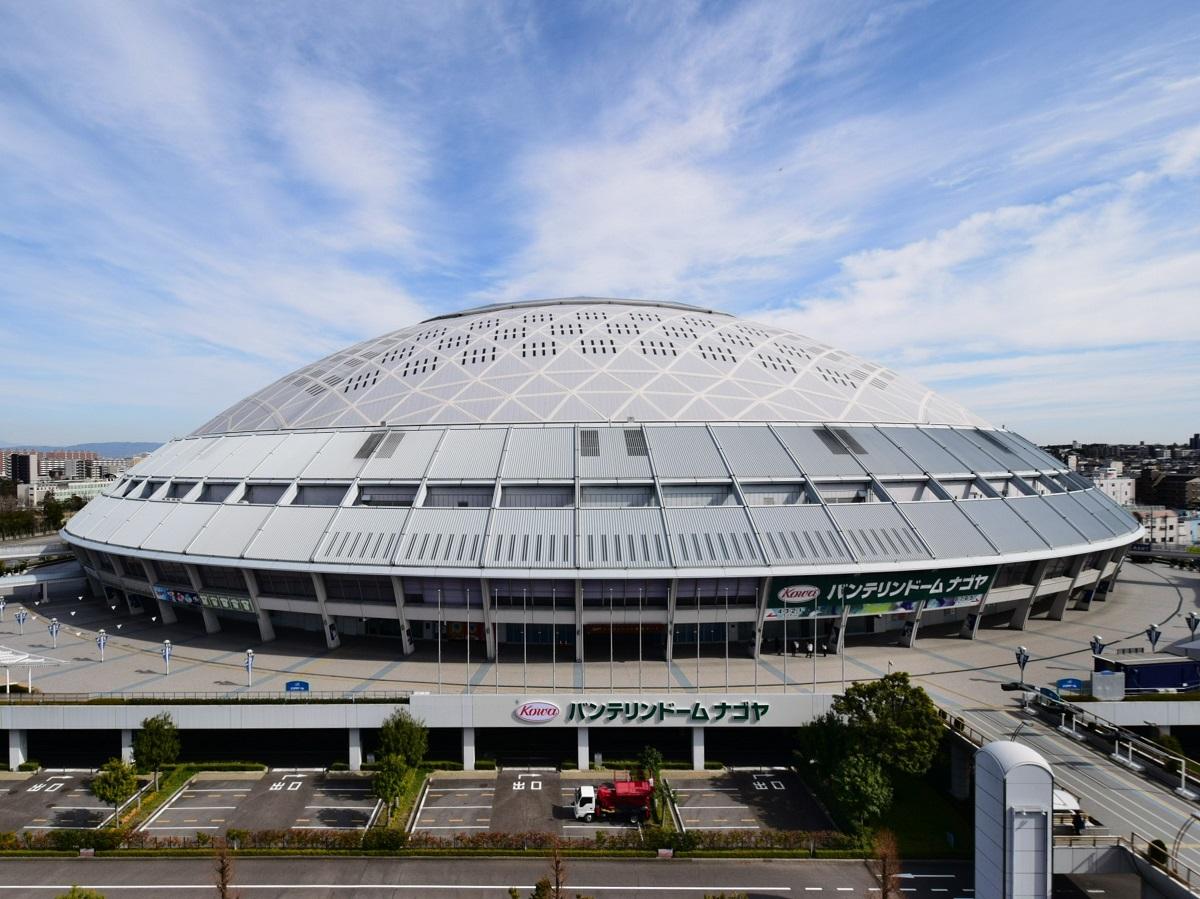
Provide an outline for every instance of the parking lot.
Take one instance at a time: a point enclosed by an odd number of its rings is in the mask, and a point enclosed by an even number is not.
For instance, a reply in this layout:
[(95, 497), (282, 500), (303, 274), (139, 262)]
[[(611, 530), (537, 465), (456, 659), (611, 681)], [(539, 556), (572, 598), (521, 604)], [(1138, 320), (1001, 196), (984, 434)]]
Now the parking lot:
[(0, 782), (0, 832), (9, 832), (66, 829), (97, 829), (114, 815), (114, 809), (102, 803), (90, 793), (91, 773), (57, 772), (39, 772), (22, 779), (5, 779)]
[(559, 834), (565, 837), (587, 837), (599, 830), (620, 830), (635, 827), (627, 822), (596, 821), (589, 823), (575, 820), (571, 808), (577, 784), (600, 784), (603, 775), (563, 778), (553, 770), (501, 769), (492, 777), (475, 777), (433, 776), (415, 818), (413, 830), (445, 835), (461, 832), (483, 831), (517, 833), (528, 831)]
[(750, 829), (821, 830), (833, 828), (833, 824), (802, 781), (791, 772), (775, 771), (753, 772), (734, 771), (710, 774), (672, 773), (668, 777), (676, 797), (676, 805), (686, 830), (735, 830)]
[(273, 771), (246, 777), (200, 774), (144, 823), (140, 829), (148, 833), (166, 836), (203, 832), (213, 835), (223, 834), (230, 830), (316, 829), (365, 830), (378, 814), (379, 802), (373, 795), (369, 778), (360, 777), (333, 777), (317, 772)]

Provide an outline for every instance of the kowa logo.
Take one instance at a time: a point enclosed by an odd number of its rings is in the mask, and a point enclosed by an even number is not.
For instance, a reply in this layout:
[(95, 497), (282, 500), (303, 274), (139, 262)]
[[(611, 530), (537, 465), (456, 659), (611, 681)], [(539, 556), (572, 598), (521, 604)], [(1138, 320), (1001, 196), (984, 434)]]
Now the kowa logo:
[(815, 585), (803, 584), (786, 586), (777, 592), (778, 599), (784, 603), (800, 603), (814, 601), (821, 597), (821, 588)]
[(556, 704), (544, 701), (530, 701), (522, 704), (514, 712), (514, 717), (523, 722), (537, 724), (546, 723), (557, 717), (561, 711)]

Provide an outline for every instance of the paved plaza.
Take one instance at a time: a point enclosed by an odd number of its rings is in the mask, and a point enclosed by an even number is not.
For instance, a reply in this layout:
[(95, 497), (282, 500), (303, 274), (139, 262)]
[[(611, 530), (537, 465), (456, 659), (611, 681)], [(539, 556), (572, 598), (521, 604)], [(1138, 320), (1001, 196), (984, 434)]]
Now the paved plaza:
[[(839, 690), (844, 680), (879, 677), (890, 670), (906, 670), (937, 693), (963, 703), (1001, 704), (1000, 683), (1017, 678), (1013, 649), (1024, 644), (1031, 654), (1026, 679), (1041, 684), (1090, 671), (1089, 638), (1097, 633), (1110, 645), (1143, 645), (1142, 631), (1152, 620), (1163, 627), (1162, 647), (1187, 635), (1183, 614), (1200, 606), (1200, 575), (1155, 565), (1126, 564), (1112, 594), (1086, 612), (1069, 609), (1061, 622), (1032, 617), (1024, 631), (1011, 630), (988, 618), (974, 641), (958, 638), (956, 629), (923, 628), (915, 648), (896, 647), (891, 636), (851, 637), (844, 660), (834, 655), (812, 659), (765, 654), (758, 665), (746, 657), (725, 658), (721, 644), (702, 646), (701, 658), (678, 658), (669, 666), (661, 660), (644, 662), (601, 659), (551, 664), (548, 652), (530, 646), (526, 665), (519, 645), (506, 645), (499, 665), (481, 658), (466, 659), (462, 644), (445, 643), (439, 665), (436, 647), (427, 643), (405, 659), (396, 640), (347, 638), (340, 649), (326, 651), (315, 634), (281, 632), (281, 639), (263, 645), (252, 626), (226, 620), (220, 633), (205, 635), (197, 622), (164, 626), (152, 612), (134, 616), (86, 597), (54, 594), (47, 605), (28, 601), (29, 618), (20, 636), (13, 614), (24, 602), (10, 598), (0, 629), (0, 645), (57, 660), (60, 666), (33, 670), (35, 689), (48, 693), (194, 693), (230, 695), (258, 692), (281, 694), (287, 681), (306, 680), (312, 691), (357, 695), (405, 691), (462, 692), (468, 676), (474, 692), (651, 692), (737, 689), (767, 693)], [(170, 674), (165, 673), (160, 651), (163, 639), (173, 643)], [(255, 650), (254, 683), (247, 687), (245, 649)], [(110, 637), (101, 663), (94, 637), (101, 627)], [(54, 649), (46, 625), (53, 615), (62, 626)], [(25, 682), (27, 671), (13, 668), (12, 680)]]

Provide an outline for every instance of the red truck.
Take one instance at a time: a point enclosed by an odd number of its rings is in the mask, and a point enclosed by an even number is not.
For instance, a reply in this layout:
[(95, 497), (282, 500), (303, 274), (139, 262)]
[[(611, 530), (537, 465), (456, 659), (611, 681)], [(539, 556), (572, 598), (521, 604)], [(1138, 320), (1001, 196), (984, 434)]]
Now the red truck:
[(636, 824), (648, 820), (651, 813), (651, 804), (654, 787), (653, 779), (641, 781), (623, 781), (602, 783), (597, 788), (587, 784), (576, 788), (573, 805), (574, 818), (591, 823), (596, 817), (603, 816), (624, 819)]

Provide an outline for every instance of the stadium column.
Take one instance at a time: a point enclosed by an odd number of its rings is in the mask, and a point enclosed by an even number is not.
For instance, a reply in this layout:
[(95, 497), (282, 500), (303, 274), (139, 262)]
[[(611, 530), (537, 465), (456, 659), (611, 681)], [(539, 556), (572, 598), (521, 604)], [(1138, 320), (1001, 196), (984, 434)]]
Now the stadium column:
[(130, 729), (122, 729), (120, 733), (121, 745), (120, 755), (121, 761), (127, 764), (132, 763), (134, 759), (133, 736), (133, 731)]
[(414, 650), (414, 643), (410, 626), (407, 618), (404, 595), (403, 582), (401, 576), (392, 576), (391, 579), (398, 618), (400, 624), (402, 641), (402, 651), (405, 656), (411, 655)]
[(1086, 611), (1090, 609), (1091, 603), (1096, 595), (1105, 570), (1115, 554), (1117, 550), (1109, 550), (1100, 554), (1099, 562), (1096, 571), (1096, 578), (1088, 588), (1082, 591), (1077, 604), (1076, 609), (1080, 611)]
[(494, 661), (496, 657), (496, 635), (494, 631), (493, 616), (490, 582), (486, 577), (480, 580), (480, 585), (484, 622), (485, 644), (485, 653), (488, 660)]
[(755, 642), (753, 656), (756, 665), (760, 662), (762, 640), (770, 588), (772, 578), (766, 577), (761, 580), (755, 626)]
[(1109, 593), (1113, 591), (1122, 569), (1128, 549), (1128, 545), (1114, 551), (1114, 557), (1115, 567), (1113, 573), (1108, 579), (1105, 589), (1101, 590), (1098, 594), (1102, 602), (1106, 600)]
[[(116, 574), (122, 578), (128, 575), (120, 556), (110, 555)], [(140, 614), (145, 610), (139, 607), (134, 607), (129, 598), (129, 592), (121, 588), (120, 593), (124, 597), (128, 612), (133, 615)], [(152, 567), (143, 560), (132, 560), (141, 564), (149, 584), (154, 584), (156, 580)], [(172, 609), (169, 619), (165, 614), (163, 618), (164, 623), (174, 623), (175, 617)]]
[[(919, 629), (926, 605), (926, 600), (920, 600), (915, 611), (911, 613), (911, 618), (905, 623), (899, 643), (902, 646), (910, 648), (914, 645), (917, 640)], [(815, 653), (816, 649), (814, 644), (813, 650)]]
[(589, 732), (587, 726), (579, 726), (577, 729), (577, 766), (578, 770), (583, 771), (589, 770), (590, 764)]
[(705, 729), (701, 726), (694, 726), (691, 733), (692, 741), (692, 764), (693, 770), (705, 770)]
[[(202, 617), (206, 633), (215, 633), (221, 630), (220, 621), (214, 610), (204, 606), (202, 601), (201, 606)], [(202, 586), (198, 570), (194, 565), (184, 564), (193, 590), (196, 594), (200, 595)]]
[(463, 771), (471, 771), (475, 770), (476, 753), (475, 742), (475, 731), (474, 727), (462, 727), (462, 734)]
[(361, 770), (362, 766), (363, 758), (361, 738), (361, 732), (359, 728), (348, 728), (348, 766), (350, 771), (356, 772)]
[(667, 620), (666, 633), (666, 660), (669, 671), (673, 658), (675, 620), (678, 588), (678, 578), (672, 578), (669, 583), (668, 588)]
[(1068, 570), (1068, 576), (1072, 579), (1066, 589), (1055, 595), (1047, 615), (1047, 619), (1053, 621), (1061, 621), (1064, 616), (1069, 599), (1073, 595), (1087, 559), (1087, 554), (1080, 554), (1073, 559)]
[(575, 617), (576, 638), (575, 654), (576, 662), (580, 667), (579, 683), (586, 688), (586, 661), (584, 653), (583, 594), (583, 583), (581, 579), (575, 579), (575, 601), (574, 605)]
[[(159, 615), (164, 625), (175, 624), (177, 621), (177, 615), (174, 609), (170, 604), (155, 596), (155, 599)], [(150, 563), (145, 560), (138, 560), (143, 568), (148, 583), (152, 584), (156, 581), (156, 576)]]
[(272, 642), (275, 638), (275, 634), (268, 610), (261, 608), (256, 579), (251, 569), (241, 569), (256, 616), (259, 629), (261, 642)]
[(327, 594), (322, 575), (318, 572), (312, 572), (311, 575), (315, 590), (319, 613), (322, 620), (322, 628), (327, 648), (334, 649), (340, 647), (340, 636), (332, 619), (326, 610)]
[(27, 741), (27, 734), (25, 730), (9, 729), (8, 734), (8, 767), (10, 771), (17, 771), (20, 765), (26, 763), (28, 754)]
[(1014, 611), (1009, 625), (1010, 629), (1024, 630), (1034, 601), (1050, 564), (1050, 560), (1044, 560), (1037, 563), (1032, 579), (1033, 583), (1027, 597), (1021, 600)]

